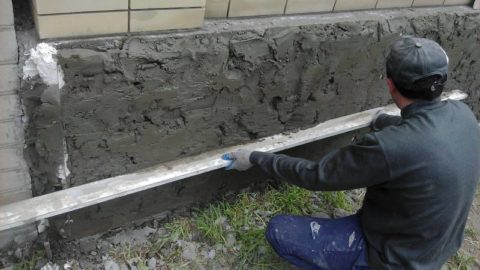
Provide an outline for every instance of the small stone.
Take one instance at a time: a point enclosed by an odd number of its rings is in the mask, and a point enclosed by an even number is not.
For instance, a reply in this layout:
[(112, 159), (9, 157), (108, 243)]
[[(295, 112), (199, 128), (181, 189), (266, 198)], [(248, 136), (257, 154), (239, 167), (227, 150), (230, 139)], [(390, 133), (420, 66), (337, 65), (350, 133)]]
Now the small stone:
[(222, 216), (218, 218), (217, 218), (214, 223), (216, 225), (222, 225), (226, 222), (227, 218), (223, 216)]
[(41, 219), (37, 227), (37, 230), (39, 234), (43, 233), (44, 232), (48, 230), (46, 229), (48, 229), (50, 225), (48, 220), (46, 219)]
[(210, 259), (214, 259), (216, 255), (216, 250), (212, 249), (214, 250), (210, 250), (207, 255), (207, 258)]
[(85, 253), (83, 254), (88, 254), (89, 252), (94, 251), (97, 247), (97, 243), (95, 238), (91, 237), (85, 237), (87, 238), (83, 238), (78, 241), (79, 247), (81, 252)]
[(158, 228), (157, 233), (156, 231), (155, 237), (159, 237), (168, 235), (169, 234), (168, 230), (167, 230), (164, 228)]
[(51, 261), (53, 257), (53, 254), (50, 243), (47, 241), (43, 243), (45, 251), (45, 256), (46, 254), (47, 259)]
[(65, 239), (68, 238), (67, 234), (65, 230), (65, 229), (62, 228), (58, 230), (58, 234), (63, 238)]
[(48, 261), (46, 258), (40, 258), (35, 264), (34, 269), (40, 269), (45, 265), (49, 262)]
[(224, 246), (221, 244), (216, 244), (214, 247), (216, 251), (220, 251), (223, 250)]
[(91, 250), (90, 255), (95, 256), (97, 256), (97, 252), (96, 251), (92, 251)]
[(64, 265), (63, 268), (64, 270), (68, 270), (72, 269), (72, 267), (71, 263), (67, 261)]
[(232, 247), (234, 246), (236, 242), (236, 238), (234, 234), (228, 234), (226, 238), (226, 241), (225, 246), (228, 247)]
[(339, 208), (335, 208), (333, 214), (336, 218), (340, 218), (345, 217), (351, 215), (350, 213), (343, 209)]
[(102, 253), (108, 253), (113, 247), (113, 246), (110, 242), (103, 240), (99, 240), (97, 243), (97, 249)]
[(131, 270), (137, 270), (137, 268), (138, 258), (133, 258), (129, 260), (128, 259), (127, 263), (130, 269)]
[(154, 270), (156, 269), (157, 261), (154, 257), (153, 257), (149, 259), (147, 263), (147, 265), (149, 269), (150, 270)]
[(56, 264), (48, 263), (42, 267), (41, 270), (59, 270), (59, 266)]
[(21, 260), (22, 258), (23, 260), (23, 252), (21, 248), (17, 248), (14, 253), (14, 255), (16, 258)]
[(105, 260), (104, 266), (105, 270), (120, 270), (120, 268), (118, 264), (114, 261), (110, 259), (109, 258), (106, 262)]
[(196, 260), (197, 256), (197, 248), (195, 244), (191, 242), (189, 242), (181, 241), (183, 242), (182, 247), (182, 258), (186, 260), (192, 261)]
[(38, 233), (34, 228), (32, 231), (23, 233), (14, 237), (14, 242), (18, 245), (22, 245), (26, 243), (30, 243), (38, 239)]
[(318, 213), (314, 213), (312, 216), (312, 217), (321, 218), (330, 219), (330, 217), (327, 213), (323, 212), (316, 212)]

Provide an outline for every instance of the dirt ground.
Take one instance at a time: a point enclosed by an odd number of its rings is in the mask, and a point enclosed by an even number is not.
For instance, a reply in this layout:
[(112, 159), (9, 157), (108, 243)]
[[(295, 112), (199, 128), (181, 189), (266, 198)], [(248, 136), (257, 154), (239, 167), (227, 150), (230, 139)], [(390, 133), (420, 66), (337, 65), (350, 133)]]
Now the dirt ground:
[[(346, 192), (311, 192), (291, 186), (281, 186), (259, 192), (254, 188), (244, 190), (238, 194), (228, 194), (224, 201), (205, 206), (199, 209), (183, 210), (168, 216), (155, 217), (144, 223), (116, 229), (106, 233), (72, 241), (50, 241), (50, 248), (39, 244), (30, 248), (13, 250), (2, 256), (4, 267), (16, 269), (40, 269), (45, 270), (68, 269), (141, 270), (159, 269), (163, 270), (178, 269), (295, 269), (284, 262), (273, 252), (264, 239), (264, 230), (270, 218), (279, 213), (285, 213), (334, 218), (352, 214), (360, 207), (364, 194), (364, 190), (357, 190)], [(480, 268), (480, 190), (472, 209), (466, 230), (464, 243), (462, 248), (442, 269), (474, 270)]]

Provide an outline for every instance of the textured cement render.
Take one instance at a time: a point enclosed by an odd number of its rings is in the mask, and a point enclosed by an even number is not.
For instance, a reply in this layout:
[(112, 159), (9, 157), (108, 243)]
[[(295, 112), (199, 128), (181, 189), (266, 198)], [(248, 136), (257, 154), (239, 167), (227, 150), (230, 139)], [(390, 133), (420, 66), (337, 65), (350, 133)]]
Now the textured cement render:
[[(461, 88), (470, 93), (469, 103), (478, 115), (479, 61), (478, 43), (480, 24), (480, 13), (466, 7), (444, 7), (412, 10), (380, 11), (226, 21), (217, 21), (207, 24), (204, 30), (171, 34), (62, 42), (56, 44), (67, 85), (62, 89), (60, 105), (49, 102), (45, 86), (29, 81), (31, 93), (44, 93), (30, 107), (32, 126), (29, 133), (34, 140), (27, 151), (30, 155), (36, 194), (76, 185), (134, 171), (162, 162), (220, 147), (238, 144), (277, 133), (308, 127), (325, 120), (386, 104), (389, 100), (384, 81), (384, 57), (391, 42), (401, 34), (410, 34), (435, 39), (443, 45), (451, 58), (451, 74), (448, 88)], [(55, 173), (60, 161), (56, 160), (63, 151), (62, 136), (66, 139), (69, 167), (71, 174), (66, 183), (55, 184)]]
[[(28, 158), (36, 195), (130, 172), (163, 162), (221, 147), (239, 144), (274, 134), (312, 126), (325, 120), (388, 104), (389, 99), (384, 80), (384, 59), (390, 43), (402, 34), (410, 34), (436, 40), (445, 48), (450, 57), (451, 74), (447, 89), (462, 89), (471, 94), (467, 102), (479, 117), (480, 63), (480, 12), (467, 7), (440, 7), (415, 9), (371, 11), (207, 22), (203, 30), (146, 36), (118, 37), (52, 42), (59, 51), (59, 61), (64, 71), (66, 84), (60, 93), (60, 103), (52, 102), (50, 90), (36, 80), (22, 82), (23, 96), (29, 121), (26, 153)], [(55, 174), (63, 160), (65, 138), (70, 176), (62, 183)], [(150, 200), (129, 198), (140, 213), (149, 213)], [(206, 198), (219, 191), (206, 181), (198, 195)], [(158, 200), (170, 202), (162, 204), (162, 210), (180, 205), (162, 192)], [(99, 207), (97, 213), (99, 219), (112, 216)], [(194, 201), (195, 191), (179, 201)], [(112, 219), (110, 223), (119, 225), (122, 221)]]

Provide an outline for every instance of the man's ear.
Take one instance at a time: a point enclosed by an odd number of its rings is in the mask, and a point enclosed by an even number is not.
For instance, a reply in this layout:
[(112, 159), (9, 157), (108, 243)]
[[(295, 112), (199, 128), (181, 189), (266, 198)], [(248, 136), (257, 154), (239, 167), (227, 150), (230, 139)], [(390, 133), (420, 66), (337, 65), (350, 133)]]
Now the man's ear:
[(394, 96), (398, 91), (395, 85), (391, 79), (389, 78), (387, 78), (387, 83), (389, 91), (392, 96)]

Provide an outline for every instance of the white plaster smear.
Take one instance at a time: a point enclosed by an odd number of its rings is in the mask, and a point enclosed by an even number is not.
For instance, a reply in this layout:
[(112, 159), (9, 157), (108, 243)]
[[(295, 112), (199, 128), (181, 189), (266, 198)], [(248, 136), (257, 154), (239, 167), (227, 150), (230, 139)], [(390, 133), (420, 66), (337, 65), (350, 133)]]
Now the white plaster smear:
[[(51, 45), (44, 43), (39, 43), (36, 47), (31, 49), (29, 53), (29, 57), (23, 68), (23, 79), (33, 78), (39, 75), (43, 82), (49, 86), (58, 86), (58, 90), (62, 89), (65, 84), (63, 71), (58, 63), (56, 56), (58, 51)], [(66, 180), (70, 173), (67, 164), (68, 158), (65, 139), (63, 142), (64, 156), (62, 164), (60, 164), (57, 170), (57, 176), (61, 181), (64, 188), (68, 188), (67, 182)], [(54, 94), (60, 99), (59, 98), (59, 93)]]
[(68, 161), (69, 155), (68, 157), (66, 141), (64, 138), (63, 143), (63, 149), (64, 153), (63, 164), (60, 164), (57, 171), (57, 176), (61, 181), (63, 188), (65, 189), (70, 187), (68, 183), (67, 182), (67, 178), (70, 174), (70, 171), (68, 167)]
[(57, 85), (60, 90), (65, 84), (63, 71), (59, 65), (56, 58), (57, 50), (52, 46), (48, 44), (44, 43), (39, 43), (36, 47), (31, 49), (29, 55), (30, 55), (23, 68), (23, 72), (24, 74), (23, 79), (33, 78), (37, 76), (40, 76), (44, 83), (50, 86)]

